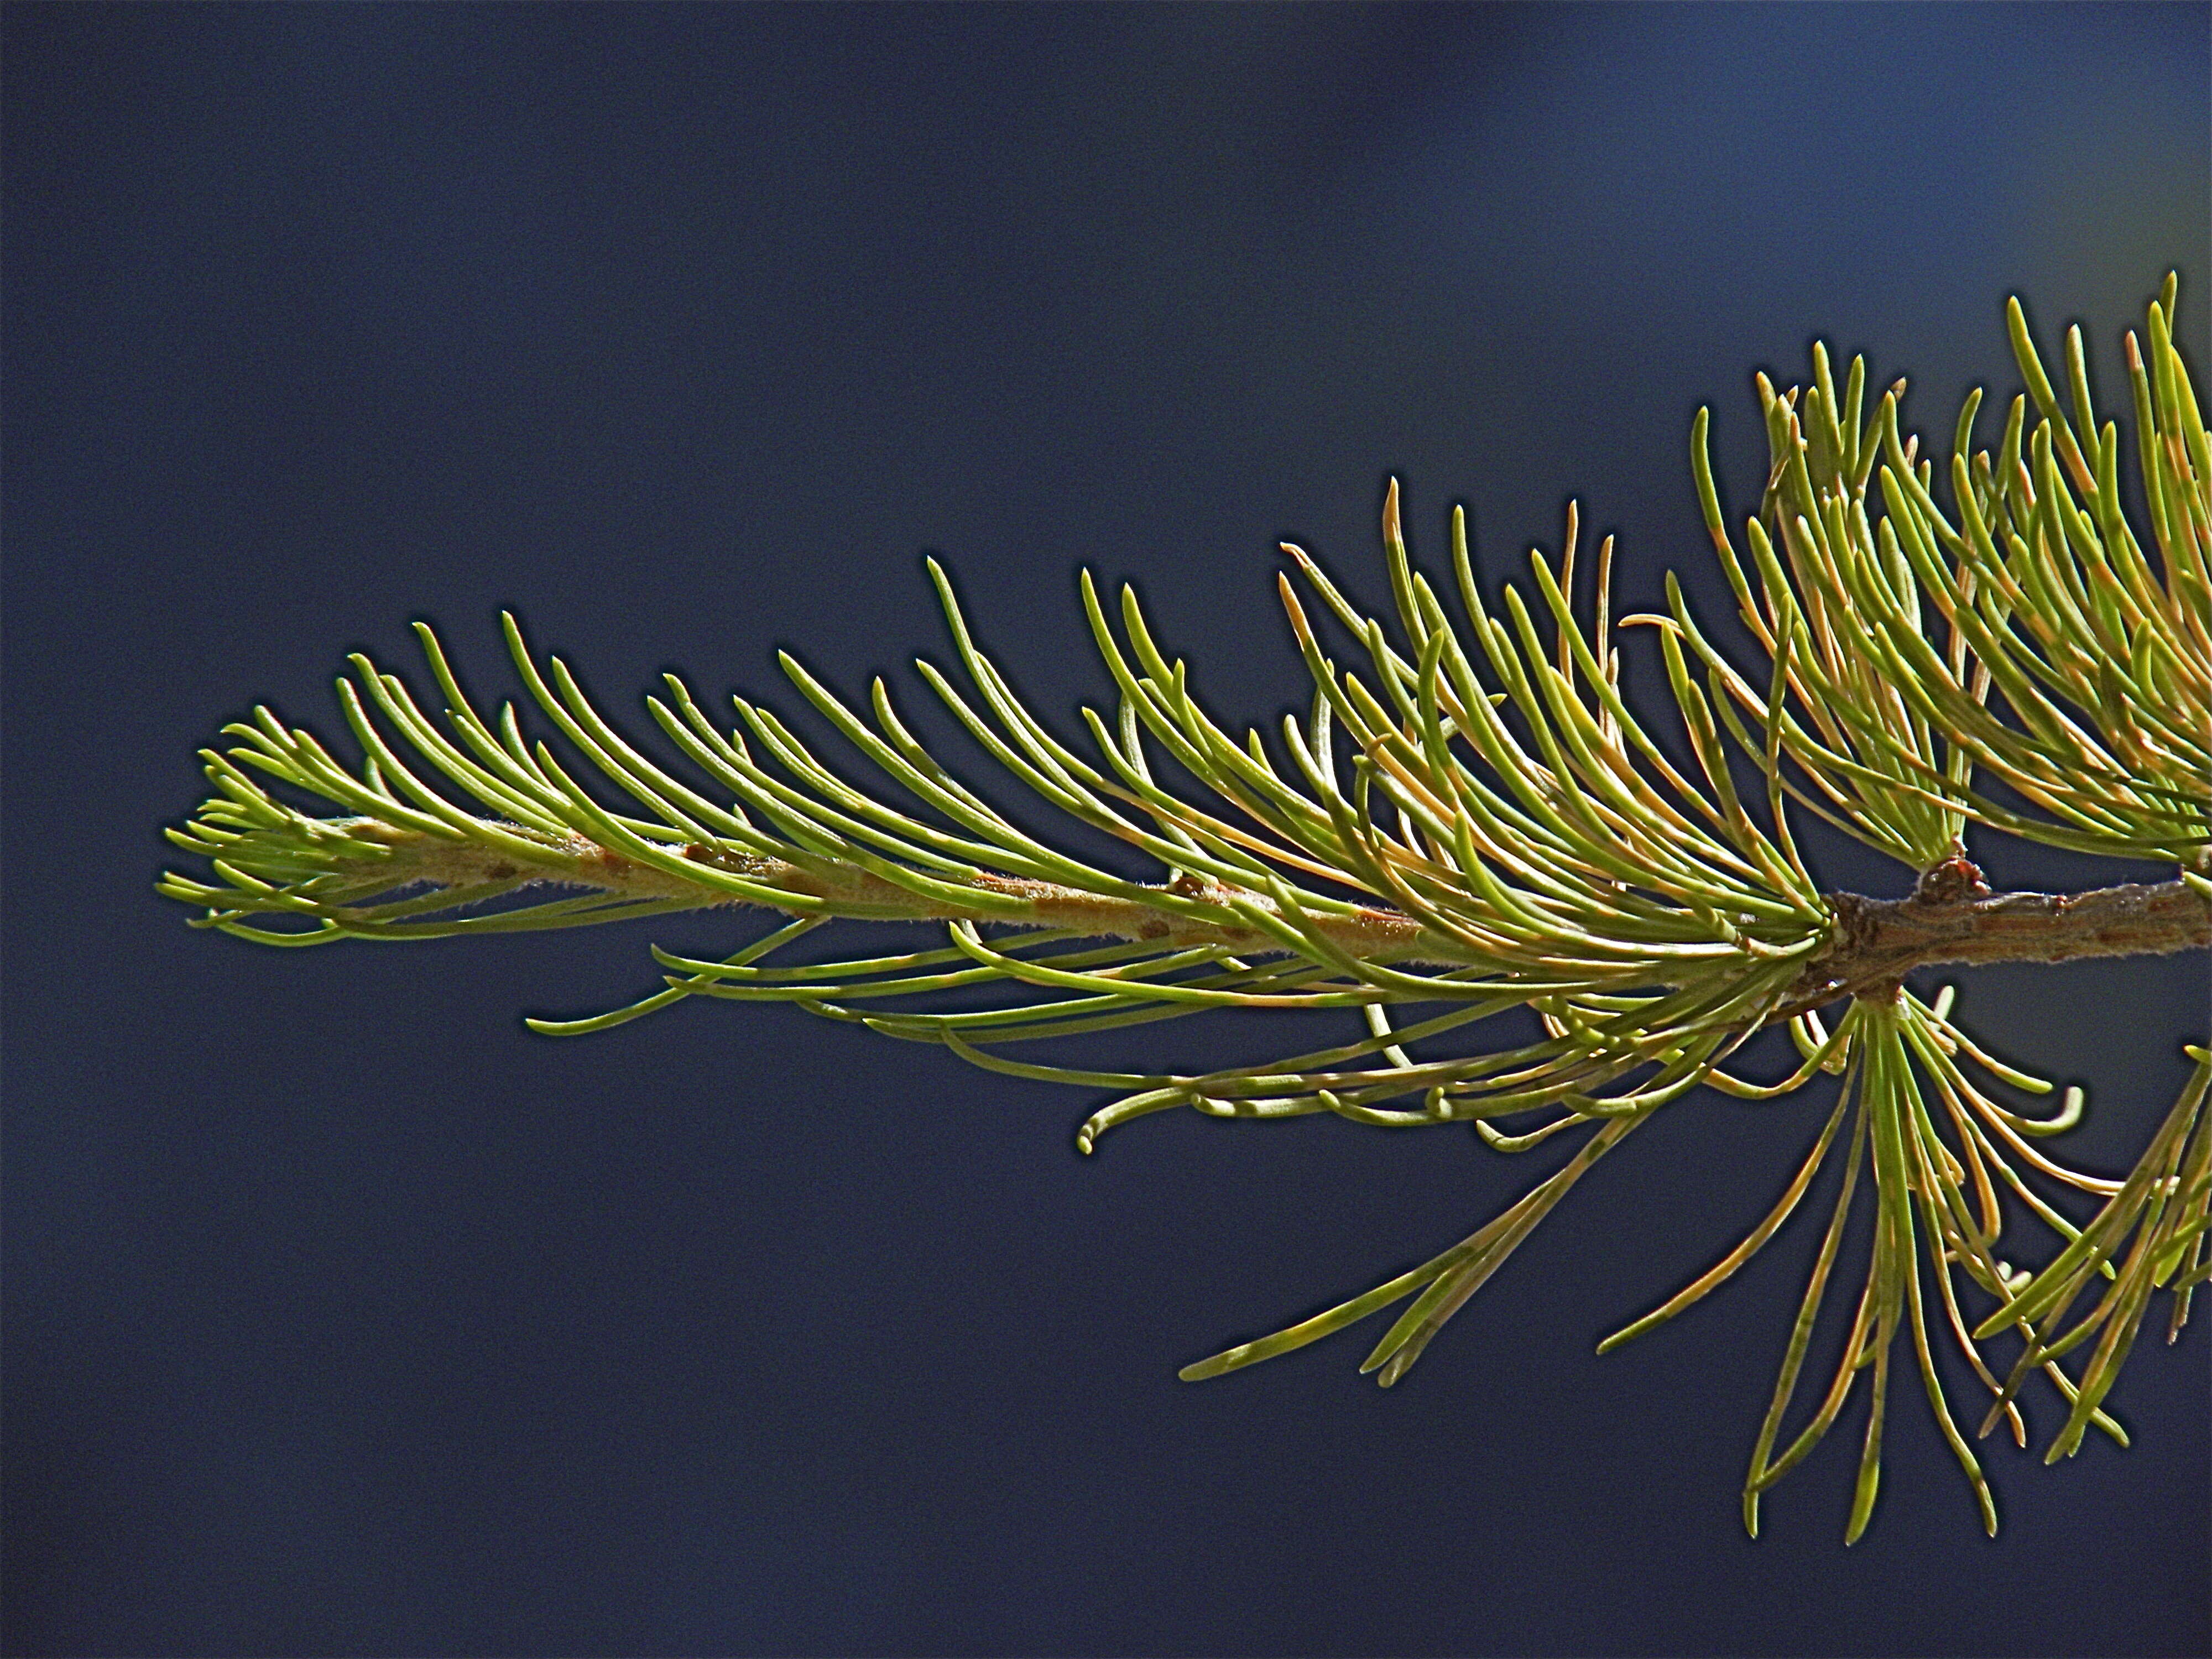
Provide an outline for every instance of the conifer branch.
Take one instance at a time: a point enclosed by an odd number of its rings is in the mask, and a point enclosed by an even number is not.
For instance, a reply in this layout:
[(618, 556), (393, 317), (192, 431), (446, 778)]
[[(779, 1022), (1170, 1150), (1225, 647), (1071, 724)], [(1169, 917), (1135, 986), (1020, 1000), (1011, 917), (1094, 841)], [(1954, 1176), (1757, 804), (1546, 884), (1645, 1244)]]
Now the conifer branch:
[[(1259, 956), (1285, 953), (1271, 937), (1252, 926), (1206, 923), (1149, 901), (1200, 896), (1283, 917), (1267, 893), (1182, 878), (1129, 896), (1106, 896), (1049, 882), (982, 874), (921, 896), (863, 870), (831, 878), (780, 860), (687, 844), (681, 857), (746, 879), (761, 895), (736, 897), (664, 866), (638, 863), (579, 836), (547, 847), (537, 860), (471, 840), (456, 842), (367, 819), (355, 821), (346, 833), (390, 848), (389, 885), (470, 891), (510, 883), (514, 892), (538, 884), (588, 889), (609, 906), (696, 908), (757, 906), (788, 915), (855, 920), (941, 921), (1058, 930), (1079, 938), (1232, 946)], [(2051, 963), (2089, 958), (2166, 955), (2212, 946), (2212, 896), (2187, 882), (2126, 884), (2071, 893), (1990, 892), (1972, 865), (1959, 859), (1930, 872), (1948, 875), (1964, 865), (1972, 887), (1945, 896), (1924, 878), (1915, 895), (1886, 900), (1841, 890), (1820, 895), (1835, 920), (1829, 944), (1814, 956), (1784, 1001), (1759, 1020), (1772, 1025), (1844, 996), (1881, 993), (1917, 969), (1944, 964)], [(1450, 968), (1478, 962), (1476, 953), (1387, 907), (1363, 906), (1342, 915), (1313, 918), (1314, 928), (1355, 960)], [(339, 928), (378, 937), (376, 914), (338, 906), (331, 914)], [(404, 938), (407, 921), (384, 925), (383, 936)]]
[[(629, 1006), (531, 1027), (555, 1036), (594, 1033), (692, 999), (774, 1002), (948, 1050), (984, 1069), (1108, 1092), (1076, 1142), (1160, 1109), (1265, 1120), (1329, 1114), (1390, 1129), (1466, 1123), (1501, 1153), (1583, 1133), (1567, 1164), (1454, 1248), (1328, 1312), (1185, 1368), (1194, 1380), (1255, 1364), (1405, 1301), (1364, 1366), (1390, 1385), (1589, 1169), (1655, 1112), (1701, 1088), (1771, 1101), (1837, 1075), (1838, 1097), (1797, 1175), (1765, 1219), (1711, 1269), (1605, 1346), (1681, 1315), (1768, 1243), (1841, 1150), (1842, 1180), (1745, 1478), (1744, 1516), (1837, 1423), (1864, 1378), (1872, 1398), (1846, 1540), (1872, 1516), (1893, 1355), (1907, 1333), (1924, 1393), (1991, 1531), (1994, 1496), (1950, 1410), (1929, 1332), (1946, 1330), (2021, 1444), (2023, 1386), (2045, 1376), (2067, 1413), (2051, 1455), (2070, 1455), (2091, 1426), (2125, 1443), (2103, 1405), (2155, 1290), (2171, 1291), (2170, 1337), (2212, 1267), (2212, 1051), (2124, 1181), (2085, 1175), (2039, 1150), (2082, 1116), (2079, 1089), (2039, 1119), (2003, 1103), (1978, 1078), (2039, 1095), (2052, 1086), (1986, 1055), (1951, 1018), (1952, 991), (1923, 1002), (1902, 983), (1918, 967), (2179, 952), (2212, 944), (2212, 441), (2172, 336), (2170, 276), (2127, 356), (2146, 531), (2122, 511), (2118, 427), (2095, 422), (2079, 331), (2069, 335), (2062, 410), (2015, 301), (2007, 321), (2024, 380), (1994, 450), (1973, 451), (1974, 393), (1942, 472), (1900, 428), (1901, 380), (1867, 409), (1864, 361), (1837, 380), (1817, 343), (1809, 387), (1756, 383), (1771, 465), (1740, 538), (1729, 529), (1698, 414), (1690, 458), (1706, 527), (1758, 659), (1741, 664), (1701, 629), (1671, 574), (1665, 613), (1615, 620), (1610, 538), (1584, 562), (1573, 507), (1561, 549), (1487, 603), (1457, 514), (1446, 578), (1412, 559), (1392, 484), (1382, 523), (1391, 612), (1368, 616), (1296, 546), (1278, 590), (1311, 684), (1308, 716), (1235, 736), (1208, 714), (1187, 663), (1163, 653), (1131, 589), (1110, 607), (1085, 573), (1081, 600), (1115, 696), (1071, 741), (1031, 714), (979, 644), (933, 562), (958, 675), (917, 664), (928, 689), (1000, 771), (1054, 811), (1151, 861), (1152, 879), (1133, 879), (1038, 838), (1001, 813), (912, 733), (882, 680), (848, 702), (787, 654), (786, 675), (848, 751), (833, 765), (769, 708), (735, 698), (736, 727), (718, 724), (675, 676), (647, 707), (678, 764), (653, 758), (506, 622), (514, 666), (552, 738), (526, 738), (516, 707), (479, 715), (428, 629), (417, 625), (441, 719), (366, 657), (338, 688), (357, 763), (262, 708), (202, 758), (215, 793), (171, 840), (209, 866), (159, 882), (204, 927), (283, 947), (562, 928), (714, 907), (766, 908), (791, 920), (717, 962), (654, 951), (661, 986)], [(1356, 1014), (1347, 1038), (1259, 1064), (1197, 1073), (1054, 1066), (1004, 1053), (1015, 1045), (1230, 1009)], [(1969, 830), (2174, 868), (2173, 880), (2069, 894), (1990, 893), (1966, 852)], [(1859, 1194), (1875, 1224), (1840, 1364), (1794, 1437), (1783, 1434)], [(1898, 861), (1914, 891), (1889, 900), (1823, 890), (1791, 827), (1808, 811)], [(818, 963), (769, 959), (832, 920), (939, 922), (942, 947)], [(1648, 627), (1668, 681), (1668, 742), (1622, 696), (1620, 626)], [(1754, 1031), (1786, 1028), (1803, 1063), (1765, 1084), (1727, 1069)], [(1523, 1008), (1543, 1036), (1484, 1044), (1485, 1021)], [(2021, 1224), (2061, 1241), (2039, 1272), (2014, 1266)], [(2086, 1228), (2067, 1218), (2063, 1188), (2102, 1203)]]

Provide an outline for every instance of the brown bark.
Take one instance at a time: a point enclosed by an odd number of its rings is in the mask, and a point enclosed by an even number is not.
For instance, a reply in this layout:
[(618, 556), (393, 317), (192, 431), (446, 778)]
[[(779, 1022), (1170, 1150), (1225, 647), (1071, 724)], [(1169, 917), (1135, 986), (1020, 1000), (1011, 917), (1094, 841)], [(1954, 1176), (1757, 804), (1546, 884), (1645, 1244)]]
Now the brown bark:
[(1825, 896), (1838, 919), (1834, 943), (1808, 969), (1774, 1021), (1847, 995), (1877, 996), (1889, 994), (1912, 969), (1940, 963), (2056, 963), (2081, 958), (2166, 954), (2212, 945), (2212, 902), (2182, 880), (2156, 884), (2129, 884), (2073, 894), (2019, 892), (1931, 899), (1921, 894), (1889, 902), (1844, 892)]

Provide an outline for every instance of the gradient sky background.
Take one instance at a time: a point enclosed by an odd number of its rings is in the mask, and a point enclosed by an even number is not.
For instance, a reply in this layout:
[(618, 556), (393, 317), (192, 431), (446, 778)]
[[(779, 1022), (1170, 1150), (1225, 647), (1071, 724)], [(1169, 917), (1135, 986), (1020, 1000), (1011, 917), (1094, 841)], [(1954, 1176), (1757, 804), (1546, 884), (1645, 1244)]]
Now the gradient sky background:
[[(2142, 1346), (2113, 1402), (2137, 1437), (2056, 1468), (1986, 1442), (2006, 1530), (1991, 1544), (1908, 1376), (1893, 1404), (1880, 1512), (1861, 1546), (1840, 1547), (1861, 1407), (1741, 1535), (1735, 1493), (1818, 1225), (1802, 1216), (1724, 1295), (1602, 1361), (1594, 1340), (1674, 1291), (1765, 1212), (1826, 1109), (1691, 1099), (1600, 1169), (1390, 1394), (1353, 1374), (1375, 1328), (1198, 1389), (1174, 1368), (1361, 1290), (1454, 1241), (1552, 1166), (1498, 1158), (1465, 1134), (1151, 1118), (1079, 1158), (1071, 1132), (1097, 1100), (778, 1011), (702, 1004), (575, 1043), (530, 1036), (517, 1014), (600, 1009), (654, 987), (647, 942), (726, 952), (761, 924), (725, 915), (538, 938), (276, 953), (190, 932), (149, 886), (201, 785), (191, 752), (258, 700), (331, 733), (330, 678), (356, 647), (412, 670), (408, 621), (435, 619), (475, 687), (496, 698), (502, 604), (626, 715), (665, 666), (779, 702), (778, 644), (849, 690), (945, 650), (918, 556), (948, 561), (990, 650), (1054, 720), (1106, 691), (1074, 602), (1076, 567), (1131, 579), (1226, 715), (1268, 720), (1305, 694), (1272, 592), (1277, 540), (1297, 539), (1371, 599), (1382, 479), (1401, 477), (1417, 552), (1465, 501), (1492, 583), (1558, 535), (1565, 496), (1622, 538), (1621, 605), (1650, 605), (1670, 563), (1720, 608), (1684, 460), (1691, 413), (1709, 402), (1729, 500), (1750, 501), (1764, 462), (1748, 372), (1798, 379), (1814, 334), (1914, 381), (1907, 414), (1942, 447), (1966, 386), (2014, 392), (2000, 307), (2019, 291), (2046, 343), (2078, 318), (2116, 408), (2119, 334), (2178, 264), (2184, 349), (2206, 361), (2212, 70), (2205, 5), (1252, 9), (13, 6), (6, 32), (6, 1650), (11, 1653), (2185, 1653), (2208, 1644), (2208, 1331)], [(2203, 956), (1970, 978), (1961, 1011), (2000, 1052), (2092, 1089), (2080, 1161), (2121, 1168), (2182, 1078), (2176, 1037), (2205, 1030)], [(1191, 1026), (1145, 1042), (1148, 1064), (1274, 1040)], [(1996, 848), (1985, 861), (2011, 882), (2113, 878)], [(1840, 853), (1834, 882), (1899, 892), (1904, 877)]]

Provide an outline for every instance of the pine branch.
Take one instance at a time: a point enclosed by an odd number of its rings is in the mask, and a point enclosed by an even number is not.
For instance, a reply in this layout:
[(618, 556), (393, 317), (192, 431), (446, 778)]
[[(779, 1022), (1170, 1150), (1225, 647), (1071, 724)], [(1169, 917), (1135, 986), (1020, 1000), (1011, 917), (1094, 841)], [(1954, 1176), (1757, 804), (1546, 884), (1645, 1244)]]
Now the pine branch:
[[(692, 843), (680, 850), (683, 859), (745, 878), (765, 894), (741, 898), (577, 837), (546, 849), (540, 861), (473, 841), (453, 842), (369, 820), (356, 820), (347, 833), (390, 848), (389, 885), (469, 891), (514, 880), (585, 888), (617, 904), (696, 908), (741, 905), (840, 919), (965, 921), (1059, 930), (1073, 937), (1230, 946), (1259, 956), (1284, 953), (1280, 945), (1256, 927), (1206, 922), (1139, 898), (1100, 895), (1055, 883), (981, 874), (965, 883), (948, 881), (944, 894), (920, 895), (862, 870), (829, 878), (789, 863)], [(1905, 899), (1884, 900), (1842, 890), (1821, 895), (1835, 921), (1828, 945), (1813, 957), (1784, 1001), (1757, 1022), (1771, 1026), (1846, 996), (1884, 994), (1915, 969), (1942, 964), (2049, 963), (2089, 958), (2166, 955), (2212, 946), (2212, 895), (2184, 879), (2154, 884), (2127, 884), (2072, 893), (1990, 892), (1973, 866), (1957, 859), (1929, 872), (1965, 884), (1947, 896), (1934, 881)], [(1387, 907), (1361, 906), (1346, 915), (1316, 917), (1312, 926), (1346, 956), (1360, 961), (1454, 968), (1480, 961), (1476, 953)], [(1185, 878), (1156, 889), (1164, 900), (1202, 898), (1283, 915), (1268, 893)], [(369, 934), (380, 927), (373, 913), (336, 908), (340, 925)]]
[[(685, 863), (739, 878), (752, 890), (738, 895), (664, 864), (642, 862), (581, 836), (569, 836), (531, 853), (476, 840), (458, 841), (362, 817), (343, 822), (343, 835), (389, 850), (378, 872), (384, 893), (427, 888), (449, 908), (490, 888), (523, 894), (539, 885), (585, 889), (611, 908), (611, 915), (732, 907), (758, 908), (795, 916), (866, 921), (959, 921), (1058, 930), (1073, 937), (1243, 947), (1261, 954), (1280, 954), (1283, 948), (1255, 927), (1202, 921), (1164, 905), (1182, 899), (1246, 905), (1275, 917), (1283, 913), (1269, 894), (1188, 878), (1136, 891), (1157, 892), (1162, 902), (1089, 891), (1056, 883), (981, 872), (965, 878), (947, 877), (933, 893), (918, 893), (864, 869), (817, 870), (704, 843), (686, 843), (677, 854)], [(1363, 905), (1341, 915), (1311, 918), (1313, 930), (1358, 960), (1457, 966), (1474, 959), (1465, 947), (1389, 908)], [(408, 937), (410, 927), (440, 925), (385, 920), (389, 906), (332, 905), (327, 914), (341, 930), (366, 937)]]
[[(983, 1069), (1111, 1091), (1076, 1142), (1160, 1109), (1268, 1121), (1325, 1113), (1389, 1129), (1468, 1123), (1502, 1153), (1587, 1131), (1567, 1164), (1455, 1247), (1325, 1313), (1185, 1369), (1194, 1380), (1285, 1352), (1410, 1297), (1364, 1367), (1390, 1385), (1588, 1170), (1655, 1112), (1701, 1088), (1770, 1101), (1840, 1074), (1839, 1097), (1796, 1178), (1750, 1236), (1607, 1348), (1683, 1313), (1765, 1245), (1842, 1146), (1843, 1179), (1745, 1480), (1744, 1513), (1824, 1438), (1865, 1376), (1873, 1399), (1846, 1541), (1871, 1518), (1893, 1352), (1907, 1332), (1925, 1394), (1992, 1532), (1994, 1497), (1950, 1411), (1929, 1333), (1944, 1326), (2023, 1445), (2022, 1385), (2045, 1376), (2068, 1412), (2052, 1455), (2122, 1428), (2100, 1408), (2155, 1289), (2172, 1291), (2171, 1336), (2212, 1267), (2212, 1052), (2123, 1182), (2076, 1172), (2037, 1148), (2081, 1120), (2079, 1088), (2042, 1119), (1994, 1099), (1966, 1067), (2036, 1095), (2053, 1086), (1985, 1055), (1951, 1018), (1952, 989), (1923, 1003), (1902, 981), (1920, 967), (2172, 953), (2212, 945), (2212, 441), (2173, 338), (2171, 277), (2127, 352), (2148, 535), (2121, 512), (2118, 426), (2094, 422), (2079, 331), (2069, 335), (2063, 411), (2014, 301), (2007, 320), (2025, 380), (1994, 452), (1971, 450), (1977, 392), (1958, 422), (1946, 476), (1900, 428), (1901, 380), (1867, 414), (1864, 360), (1838, 386), (1822, 346), (1806, 388), (1757, 383), (1772, 464), (1737, 553), (1695, 421), (1692, 471), (1714, 549), (1762, 663), (1741, 668), (1699, 629), (1674, 577), (1654, 628), (1680, 743), (1662, 744), (1623, 697), (1606, 538), (1589, 601), (1577, 606), (1578, 523), (1492, 607), (1455, 514), (1449, 580), (1432, 584), (1406, 549), (1394, 483), (1382, 515), (1391, 614), (1367, 616), (1297, 547), (1278, 588), (1312, 686), (1309, 717), (1234, 737), (1206, 711), (1186, 663), (1164, 654), (1129, 588), (1114, 617), (1086, 573), (1082, 603), (1117, 701), (1082, 713), (1088, 746), (1048, 730), (977, 645), (943, 571), (930, 564), (965, 684), (921, 661), (927, 684), (990, 761), (1054, 811), (1152, 861), (1158, 879), (1133, 880), (1036, 837), (994, 808), (911, 733), (881, 680), (850, 705), (787, 655), (784, 672), (851, 751), (841, 770), (769, 709), (738, 698), (738, 728), (718, 726), (674, 676), (647, 709), (688, 769), (653, 761), (593, 707), (561, 659), (538, 660), (507, 619), (515, 670), (561, 743), (526, 739), (513, 705), (484, 720), (418, 623), (444, 723), (365, 657), (338, 691), (361, 759), (350, 764), (264, 708), (202, 756), (214, 794), (171, 841), (209, 862), (213, 879), (170, 872), (157, 890), (201, 910), (193, 924), (280, 947), (562, 928), (714, 907), (763, 908), (792, 920), (718, 962), (654, 951), (662, 988), (623, 1009), (531, 1027), (556, 1036), (596, 1032), (694, 998), (776, 1003), (947, 1049)], [(1010, 1058), (1010, 1046), (1229, 1009), (1356, 1013), (1359, 1035), (1301, 1053), (1201, 1073), (1074, 1069)], [(2170, 862), (2177, 879), (2069, 894), (1990, 893), (1965, 852), (1968, 826), (2095, 855)], [(1872, 1249), (1838, 1370), (1795, 1437), (1782, 1433), (1859, 1194), (1873, 1207)], [(1806, 811), (1896, 860), (1918, 880), (1899, 901), (1822, 890), (1791, 829)], [(795, 966), (768, 959), (831, 920), (939, 922), (943, 947)], [(1725, 1069), (1754, 1031), (1785, 1027), (1803, 1064), (1765, 1085)], [(2039, 1273), (1998, 1255), (2008, 1230), (2029, 1217), (2063, 1243)], [(1522, 1008), (1544, 1035), (1484, 1047), (1483, 1021)], [(2045, 1196), (2056, 1185), (2104, 1202), (2085, 1229)], [(1729, 740), (1757, 769), (1764, 801), (1739, 793)], [(2100, 1276), (2112, 1288), (2063, 1334), (2067, 1313)], [(2008, 1371), (1982, 1346), (2009, 1332), (2023, 1346)], [(2060, 1360), (2094, 1335), (2077, 1382)]]

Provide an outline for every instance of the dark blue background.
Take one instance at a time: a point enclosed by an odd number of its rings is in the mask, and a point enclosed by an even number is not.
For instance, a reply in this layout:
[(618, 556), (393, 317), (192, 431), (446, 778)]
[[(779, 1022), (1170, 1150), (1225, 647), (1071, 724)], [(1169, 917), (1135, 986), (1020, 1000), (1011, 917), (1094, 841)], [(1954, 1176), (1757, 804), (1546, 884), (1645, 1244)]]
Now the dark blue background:
[[(1418, 550), (1468, 502), (1492, 580), (1557, 532), (1566, 493), (1623, 538), (1623, 603), (1650, 604), (1670, 562), (1718, 608), (1683, 457), (1692, 410), (1710, 402), (1730, 501), (1751, 500), (1763, 456), (1747, 371), (1798, 378), (1814, 333), (1915, 380), (1908, 411), (1941, 447), (1966, 385), (2013, 392), (2000, 306), (2020, 291), (2046, 340), (2078, 317), (2115, 410), (2118, 333), (2178, 263), (2185, 349), (2207, 362), (2208, 9), (2185, 6), (994, 9), (9, 7), (6, 11), (6, 1650), (12, 1653), (2187, 1653), (2207, 1644), (2207, 1333), (2142, 1345), (2113, 1402), (2138, 1438), (2053, 1469), (1987, 1442), (2006, 1530), (1990, 1544), (1906, 1374), (1872, 1533), (1840, 1547), (1859, 1410), (1742, 1536), (1735, 1493), (1813, 1243), (1808, 1220), (1694, 1316), (1600, 1362), (1594, 1340), (1673, 1291), (1765, 1212), (1825, 1109), (1689, 1100), (1600, 1170), (1390, 1394), (1352, 1374), (1369, 1332), (1198, 1389), (1174, 1367), (1357, 1291), (1456, 1239), (1549, 1164), (1498, 1158), (1464, 1134), (1152, 1118), (1079, 1159), (1070, 1132), (1097, 1101), (780, 1011), (700, 1004), (577, 1043), (529, 1036), (516, 1014), (601, 1008), (654, 986), (646, 941), (724, 951), (760, 925), (729, 916), (532, 939), (277, 953), (193, 933), (149, 890), (173, 822), (203, 793), (191, 752), (257, 699), (331, 732), (329, 678), (351, 646), (409, 664), (408, 619), (434, 617), (480, 689), (504, 690), (493, 614), (504, 603), (626, 714), (663, 666), (789, 704), (770, 653), (786, 641), (848, 690), (944, 648), (916, 556), (947, 558), (998, 658), (1055, 720), (1102, 693), (1071, 584), (1079, 562), (1139, 581), (1161, 632), (1228, 715), (1267, 719), (1305, 694), (1271, 592), (1277, 539), (1298, 539), (1372, 599), (1382, 478), (1402, 477)], [(2093, 1085), (2081, 1161), (2122, 1167), (2181, 1078), (2177, 1036), (2205, 1030), (2203, 956), (1972, 977), (1962, 1010), (2002, 1052)], [(1168, 1058), (1277, 1038), (1172, 1026), (1115, 1052)], [(2094, 882), (2095, 872), (1993, 848), (2000, 876)], [(1899, 891), (1899, 876), (1841, 855), (1831, 878)]]

